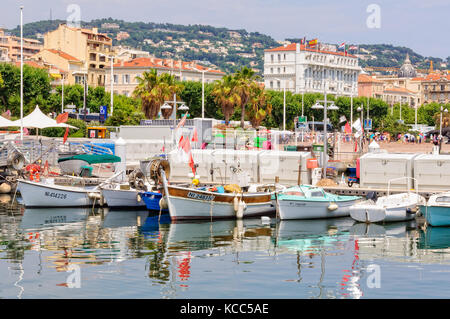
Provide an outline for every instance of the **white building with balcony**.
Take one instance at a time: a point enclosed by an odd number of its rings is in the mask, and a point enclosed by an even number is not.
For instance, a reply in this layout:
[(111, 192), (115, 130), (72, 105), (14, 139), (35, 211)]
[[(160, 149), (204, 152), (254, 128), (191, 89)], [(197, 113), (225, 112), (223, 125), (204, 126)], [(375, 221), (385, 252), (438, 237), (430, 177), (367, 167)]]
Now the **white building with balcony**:
[(296, 43), (292, 43), (275, 48), (265, 50), (264, 57), (264, 80), (266, 89), (281, 90), (285, 89), (294, 93), (306, 93), (314, 92), (332, 94), (340, 96), (357, 96), (358, 92), (358, 76), (361, 71), (357, 57), (349, 53), (328, 51), (310, 48)]

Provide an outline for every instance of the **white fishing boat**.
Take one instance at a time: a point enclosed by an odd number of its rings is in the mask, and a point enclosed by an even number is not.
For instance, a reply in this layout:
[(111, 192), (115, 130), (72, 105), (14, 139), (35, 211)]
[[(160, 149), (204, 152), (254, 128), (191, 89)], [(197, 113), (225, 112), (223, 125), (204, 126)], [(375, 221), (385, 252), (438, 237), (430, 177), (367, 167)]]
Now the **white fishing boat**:
[(233, 191), (222, 191), (221, 187), (194, 186), (193, 184), (179, 185), (169, 185), (162, 170), (165, 196), (169, 210), (170, 215), (172, 220), (206, 219), (241, 218), (270, 214), (275, 212), (275, 207), (272, 201), (272, 195), (276, 192), (272, 191), (250, 192), (244, 192), (236, 185), (228, 185), (229, 188), (223, 186), (223, 189), (235, 188)]
[(94, 187), (82, 187), (58, 185), (54, 184), (53, 179), (48, 179), (38, 182), (19, 179), (18, 182), (18, 190), (21, 195), (23, 204), (27, 207), (82, 207), (93, 206), (95, 200), (100, 200), (101, 196), (100, 191)]
[(424, 197), (418, 194), (418, 190), (414, 193), (410, 191), (404, 193), (390, 194), (390, 182), (398, 179), (394, 179), (388, 182), (388, 192), (386, 196), (379, 197), (375, 200), (371, 199), (358, 203), (350, 207), (350, 216), (357, 221), (366, 223), (387, 222), (405, 221), (414, 219), (419, 211), (419, 206), (427, 202)]
[(277, 207), (279, 216), (281, 220), (294, 219), (317, 219), (324, 218), (347, 217), (350, 215), (349, 211), (349, 207), (359, 201), (361, 197), (355, 196), (347, 196), (337, 195), (325, 192), (322, 188), (308, 185), (298, 185), (284, 190), (277, 194)]
[(103, 200), (110, 209), (146, 209), (146, 204), (140, 193), (149, 191), (152, 192), (160, 191), (160, 185), (163, 184), (158, 171), (161, 167), (166, 173), (170, 173), (170, 169), (168, 161), (160, 159), (155, 159), (150, 162), (149, 168), (150, 172), (148, 179), (142, 171), (138, 169), (132, 172), (128, 176), (128, 182), (117, 182), (113, 179), (106, 183), (102, 183), (100, 187)]

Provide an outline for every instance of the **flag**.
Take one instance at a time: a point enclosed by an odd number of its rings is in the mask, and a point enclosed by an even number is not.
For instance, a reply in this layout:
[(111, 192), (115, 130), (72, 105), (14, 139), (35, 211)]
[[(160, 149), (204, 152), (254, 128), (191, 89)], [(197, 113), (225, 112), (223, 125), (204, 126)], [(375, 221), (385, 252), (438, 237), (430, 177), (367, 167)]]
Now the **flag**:
[(358, 50), (358, 46), (353, 45), (349, 47), (349, 50)]
[(362, 124), (359, 118), (353, 123), (352, 127), (358, 132), (361, 132), (362, 130), (362, 126), (361, 126)]
[(59, 123), (63, 123), (67, 122), (68, 118), (68, 112), (63, 113), (59, 114), (56, 118), (56, 122)]
[(69, 127), (66, 127), (66, 129), (63, 139), (63, 145), (67, 140), (69, 131)]
[(183, 126), (184, 126), (184, 125), (186, 121), (187, 115), (188, 114), (186, 111), (186, 113), (181, 120), (177, 126), (177, 129)]
[(193, 159), (192, 152), (190, 152), (189, 165), (191, 168), (194, 175), (194, 177), (196, 172), (195, 168), (195, 164)]
[(338, 46), (338, 49), (344, 49), (345, 51), (345, 43), (346, 42), (342, 43)]
[(192, 140), (190, 141), (195, 142), (199, 141), (198, 140), (197, 131), (195, 127), (194, 127)]
[(189, 139), (187, 139), (187, 138), (183, 140), (183, 142), (182, 149), (183, 149), (185, 153), (189, 153), (191, 150), (191, 145)]
[(300, 39), (300, 43), (301, 45), (305, 45), (306, 43), (306, 37), (302, 37), (304, 38)]
[(352, 133), (352, 130), (350, 124), (347, 122), (346, 121), (345, 128), (345, 133), (350, 134)]
[(24, 126), (23, 131), (24, 135), (29, 135), (29, 132), (27, 128), (25, 127)]
[(311, 46), (314, 46), (318, 44), (318, 39), (316, 38), (317, 39), (310, 40), (309, 39), (308, 44), (311, 48)]
[(341, 123), (346, 121), (346, 119), (345, 115), (342, 115), (339, 119), (339, 123)]

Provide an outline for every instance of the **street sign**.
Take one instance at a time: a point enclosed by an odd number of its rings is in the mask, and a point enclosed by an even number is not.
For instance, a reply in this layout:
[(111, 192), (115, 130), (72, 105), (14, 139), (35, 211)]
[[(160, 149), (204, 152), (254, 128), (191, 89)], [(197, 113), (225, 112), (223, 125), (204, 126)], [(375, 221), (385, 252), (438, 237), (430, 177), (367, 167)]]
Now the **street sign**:
[(298, 123), (306, 123), (307, 121), (307, 117), (305, 116), (298, 116)]
[(102, 106), (104, 105), (100, 106), (99, 119), (100, 123), (101, 122), (107, 121), (106, 120), (108, 116), (107, 111), (107, 106)]
[(371, 130), (372, 128), (372, 119), (364, 119), (364, 129), (367, 130)]

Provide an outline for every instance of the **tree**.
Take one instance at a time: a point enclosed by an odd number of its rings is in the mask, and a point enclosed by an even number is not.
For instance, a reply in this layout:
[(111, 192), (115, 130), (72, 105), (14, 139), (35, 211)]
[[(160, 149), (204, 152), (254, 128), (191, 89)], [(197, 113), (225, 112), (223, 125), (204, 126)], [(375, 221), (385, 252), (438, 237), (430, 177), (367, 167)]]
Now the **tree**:
[(246, 107), (251, 97), (252, 92), (252, 86), (256, 81), (259, 77), (255, 73), (255, 72), (247, 67), (243, 67), (243, 68), (234, 74), (235, 80), (236, 85), (235, 85), (234, 89), (236, 93), (240, 97), (238, 106), (241, 108), (241, 128), (244, 128), (244, 124), (246, 111)]
[(248, 106), (246, 109), (246, 114), (253, 128), (259, 127), (266, 116), (271, 114), (272, 106), (269, 101), (269, 96), (260, 85), (253, 81), (250, 86), (250, 94)]
[[(133, 93), (135, 97), (139, 97), (142, 102), (142, 110), (148, 119), (152, 119), (157, 116), (164, 101), (172, 99), (173, 95), (182, 91), (183, 86), (175, 81), (175, 77), (167, 73), (164, 73), (158, 76), (156, 68), (143, 73), (143, 77), (137, 77), (138, 84)], [(163, 118), (167, 118), (172, 114), (174, 107), (171, 110), (162, 112)]]
[(236, 83), (235, 77), (231, 75), (226, 75), (220, 80), (216, 80), (213, 89), (211, 93), (215, 98), (215, 102), (221, 106), (221, 109), (224, 116), (226, 124), (228, 125), (230, 118), (233, 114), (235, 110), (235, 106), (240, 104), (240, 97), (237, 93), (235, 89)]

